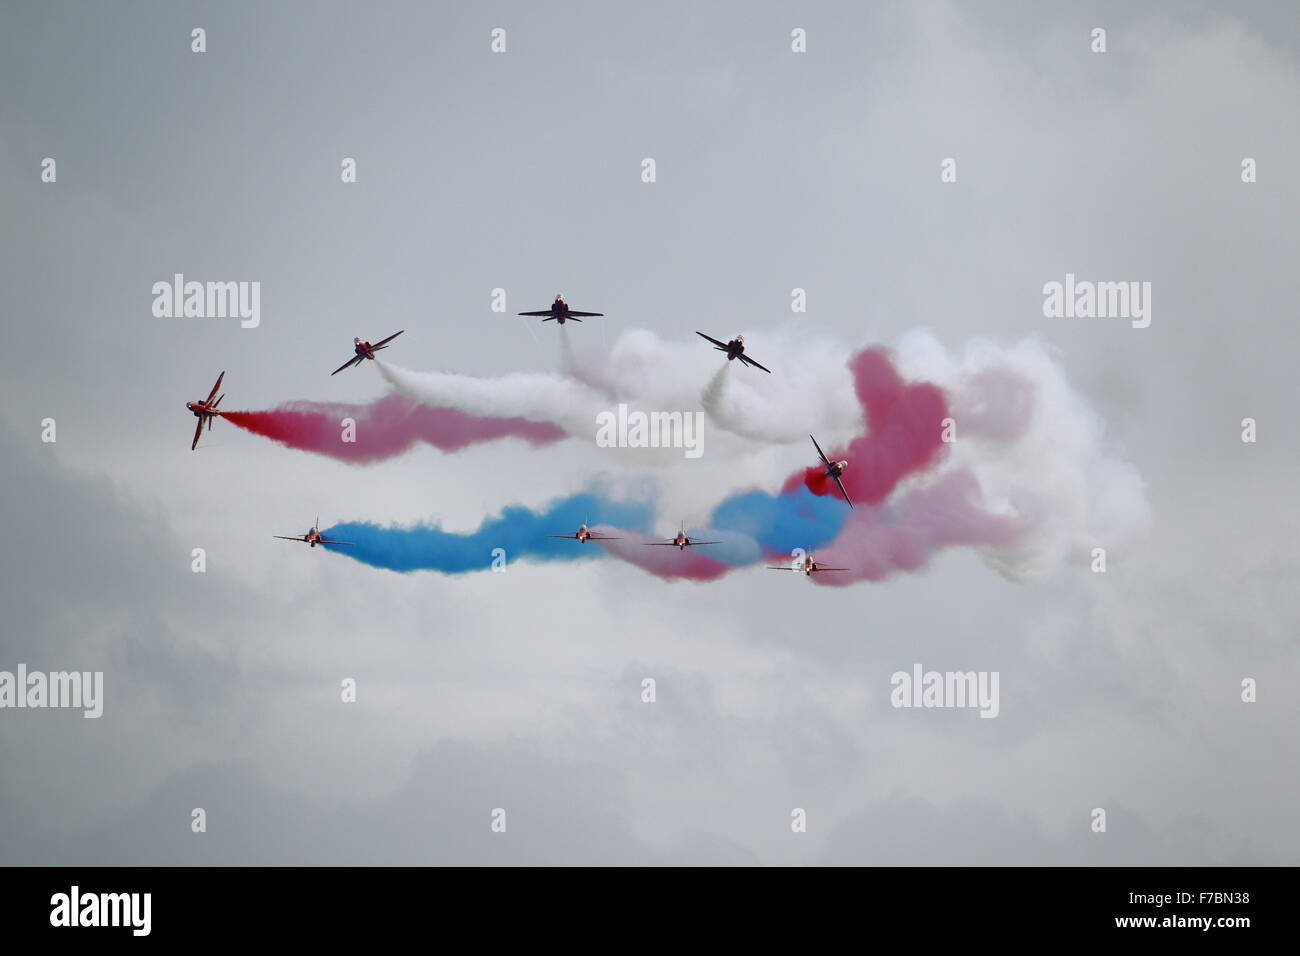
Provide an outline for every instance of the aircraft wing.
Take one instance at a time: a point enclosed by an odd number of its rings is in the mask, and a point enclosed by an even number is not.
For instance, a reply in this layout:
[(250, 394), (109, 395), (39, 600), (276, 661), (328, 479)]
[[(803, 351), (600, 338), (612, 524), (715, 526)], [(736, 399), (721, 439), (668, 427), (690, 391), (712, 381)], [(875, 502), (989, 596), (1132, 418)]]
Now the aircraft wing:
[(551, 316), (552, 314), (551, 310), (543, 310), (541, 311), (522, 312), (517, 315), (524, 316), (532, 316), (534, 317)]
[(202, 418), (200, 418), (196, 427), (192, 444), (192, 450), (195, 450), (202, 433), (204, 423)]
[(848, 571), (852, 569), (838, 568), (817, 566), (819, 567), (814, 568), (811, 573), (815, 573), (825, 571)]
[(798, 571), (802, 570), (800, 567), (788, 565), (783, 566), (768, 566), (768, 569), (788, 571)]
[(589, 534), (589, 538), (593, 540), (622, 540), (621, 537), (608, 536), (592, 534)]
[(351, 367), (361, 361), (361, 356), (354, 356), (333, 372), (330, 375), (334, 375), (341, 371)]
[(703, 333), (698, 331), (695, 333), (725, 351), (727, 350), (727, 344)]
[(834, 480), (840, 492), (846, 501), (850, 506), (851, 510), (854, 507), (852, 502), (847, 493), (839, 476), (835, 476)]
[(300, 542), (304, 541), (306, 538), (302, 537), (272, 536), (275, 538), (283, 540), (288, 540)]
[(693, 540), (689, 542), (689, 546), (717, 544), (722, 542), (716, 541), (697, 541)]
[(322, 539), (318, 542), (321, 544), (340, 545), (353, 545), (356, 543), (329, 539)]
[(677, 547), (676, 543), (672, 542), (646, 542), (645, 545), (648, 546), (666, 546)]
[(810, 439), (812, 440), (822, 462), (829, 466), (830, 463), (813, 436), (810, 435)]
[(224, 371), (222, 371), (219, 376), (210, 393), (205, 402), (211, 402), (213, 398), (217, 393), (221, 385), (221, 383), (224, 377)]
[(562, 535), (551, 534), (545, 536), (555, 538), (572, 539), (576, 539), (578, 535), (574, 534)]
[(575, 316), (586, 317), (601, 317), (605, 314), (599, 313), (585, 312), (581, 311), (569, 310), (570, 311), (566, 314), (571, 317)]
[(400, 335), (403, 334), (404, 330), (398, 332), (391, 335), (372, 346), (372, 349), (382, 347)]
[(757, 367), (766, 372), (771, 373), (771, 370), (767, 368), (751, 358), (743, 354), (737, 356), (745, 363)]

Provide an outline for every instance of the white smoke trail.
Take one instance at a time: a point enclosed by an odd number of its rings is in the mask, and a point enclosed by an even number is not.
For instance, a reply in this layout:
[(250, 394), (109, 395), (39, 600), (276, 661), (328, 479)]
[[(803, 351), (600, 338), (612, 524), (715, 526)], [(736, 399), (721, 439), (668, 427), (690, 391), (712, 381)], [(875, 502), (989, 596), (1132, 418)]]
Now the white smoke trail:
[[(569, 373), (515, 373), (488, 379), (445, 372), (416, 373), (378, 362), (380, 373), (398, 390), (417, 400), (482, 416), (519, 417), (558, 424), (591, 450), (583, 453), (593, 469), (629, 473), (648, 465), (660, 470), (662, 503), (696, 512), (745, 486), (775, 491), (786, 477), (810, 461), (802, 447), (813, 430), (827, 447), (864, 432), (863, 414), (846, 363), (853, 349), (829, 341), (767, 335), (745, 339), (753, 355), (774, 370), (772, 375), (731, 362), (701, 342), (666, 342), (649, 331), (624, 332), (605, 362), (580, 369), (563, 341), (564, 366)], [(1087, 557), (1093, 547), (1121, 547), (1149, 525), (1149, 507), (1140, 474), (1112, 445), (1100, 416), (1070, 385), (1058, 355), (1032, 339), (1007, 346), (977, 339), (952, 352), (928, 332), (904, 335), (893, 355), (905, 379), (934, 382), (946, 391), (957, 435), (940, 464), (905, 480), (896, 493), (898, 501), (943, 502), (949, 518), (989, 532), (986, 540), (969, 533), (959, 542), (978, 546), (988, 564), (1010, 579), (1034, 577)], [(708, 424), (704, 459), (685, 463), (676, 449), (595, 449), (596, 416), (621, 403), (642, 411), (705, 411)], [(916, 538), (898, 539), (899, 554), (926, 554), (925, 541), (938, 548), (955, 539), (931, 521)], [(960, 473), (941, 487), (961, 490), (949, 497), (907, 495)], [(903, 508), (897, 521), (919, 520), (916, 509)], [(1021, 530), (1015, 535), (1002, 533), (1009, 522)]]
[(590, 435), (593, 431), (594, 410), (606, 407), (609, 400), (590, 386), (555, 373), (513, 373), (496, 377), (481, 377), (448, 372), (413, 372), (383, 361), (375, 363), (382, 377), (398, 391), (417, 401), (439, 407), (451, 408), (485, 417), (520, 417), (535, 421), (555, 423), (573, 435)]
[(814, 428), (831, 442), (845, 441), (861, 430), (861, 414), (845, 362), (850, 350), (831, 342), (774, 334), (760, 338), (771, 354), (761, 356), (776, 375), (730, 362), (700, 339), (670, 343), (645, 330), (631, 330), (621, 335), (603, 364), (579, 361), (574, 354), (567, 327), (560, 331), (560, 373), (517, 373), (488, 379), (445, 372), (415, 373), (380, 361), (380, 373), (393, 386), (416, 400), (486, 416), (516, 416), (559, 424), (577, 437), (590, 436), (594, 414), (620, 401), (646, 411), (706, 411), (714, 432), (726, 432), (740, 441), (724, 441), (724, 448), (743, 448), (751, 444), (805, 443), (808, 432)]
[(911, 333), (900, 342), (896, 357), (904, 375), (934, 382), (947, 390), (957, 435), (944, 470), (968, 470), (977, 481), (987, 512), (1016, 519), (1024, 531), (1006, 544), (984, 550), (985, 561), (1009, 579), (1035, 578), (1054, 571), (1068, 562), (1086, 561), (1094, 547), (1121, 548), (1149, 528), (1150, 514), (1145, 485), (1136, 467), (1121, 457), (1100, 416), (1069, 383), (1059, 359), (1045, 344), (1029, 338), (1007, 348), (985, 340), (972, 340), (958, 353), (949, 352), (929, 333)]
[(862, 414), (846, 364), (851, 350), (826, 340), (795, 339), (782, 335), (766, 337), (762, 340), (774, 355), (763, 354), (745, 338), (750, 351), (774, 372), (770, 375), (731, 361), (711, 380), (700, 398), (716, 426), (755, 442), (781, 444), (806, 443), (809, 432), (815, 430), (834, 443), (846, 441), (862, 431)]

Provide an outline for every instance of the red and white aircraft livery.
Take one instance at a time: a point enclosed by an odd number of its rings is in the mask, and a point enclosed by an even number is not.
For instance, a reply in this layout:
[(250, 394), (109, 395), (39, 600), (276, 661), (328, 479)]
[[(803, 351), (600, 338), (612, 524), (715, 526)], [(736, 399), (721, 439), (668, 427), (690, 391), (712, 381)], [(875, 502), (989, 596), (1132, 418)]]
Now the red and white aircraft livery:
[(841, 477), (849, 464), (847, 460), (835, 462), (829, 461), (811, 434), (810, 436), (822, 462), (827, 467), (823, 477), (828, 477), (833, 479), (844, 499), (852, 508), (854, 507), (841, 481)]
[(579, 322), (585, 317), (601, 317), (603, 313), (597, 313), (577, 311), (570, 308), (561, 295), (557, 293), (556, 298), (549, 309), (536, 311), (517, 313), (521, 316), (544, 317), (542, 322), (555, 320), (558, 324), (562, 325), (568, 320)]
[(646, 542), (646, 546), (675, 546), (682, 552), (688, 547), (692, 546), (716, 544), (721, 543), (717, 541), (697, 541), (689, 538), (684, 531), (684, 521), (677, 536), (668, 541), (662, 542)]
[(743, 336), (739, 335), (725, 343), (697, 330), (696, 334), (712, 343), (715, 349), (726, 353), (728, 361), (738, 359), (744, 364), (756, 367), (770, 374), (771, 370), (767, 368), (745, 354), (745, 349)]
[(584, 524), (577, 525), (577, 532), (572, 535), (548, 535), (545, 537), (566, 537), (573, 541), (577, 541), (584, 545), (589, 541), (620, 541), (624, 539), (620, 537), (612, 537), (609, 535), (598, 535)]
[(804, 562), (800, 565), (793, 563), (782, 566), (768, 566), (769, 569), (802, 571), (807, 577), (814, 573), (829, 571), (847, 571), (852, 569), (829, 567), (822, 566), (815, 562), (813, 554), (810, 550), (806, 556)]
[(191, 450), (195, 450), (206, 422), (210, 431), (213, 420), (222, 414), (218, 409), (220, 402), (224, 397), (224, 393), (213, 402), (213, 399), (221, 385), (224, 375), (224, 371), (222, 371), (208, 396), (205, 400), (186, 403), (186, 407), (199, 419), (197, 424), (192, 443)]
[(555, 538), (574, 539), (585, 544), (587, 540), (621, 540), (621, 538), (599, 534), (591, 531), (586, 523), (582, 523), (575, 534), (565, 535), (546, 535), (549, 537)]
[(285, 536), (272, 536), (278, 539), (296, 541), (306, 543), (313, 548), (320, 544), (352, 545), (354, 542), (340, 541), (324, 538), (318, 530), (319, 520), (319, 516), (315, 525), (307, 532), (300, 536), (287, 537)]
[(359, 338), (354, 338), (354, 346), (355, 356), (330, 374), (334, 375), (367, 359), (375, 360), (374, 352), (388, 347), (388, 343), (405, 332), (402, 330), (374, 344), (370, 343)]

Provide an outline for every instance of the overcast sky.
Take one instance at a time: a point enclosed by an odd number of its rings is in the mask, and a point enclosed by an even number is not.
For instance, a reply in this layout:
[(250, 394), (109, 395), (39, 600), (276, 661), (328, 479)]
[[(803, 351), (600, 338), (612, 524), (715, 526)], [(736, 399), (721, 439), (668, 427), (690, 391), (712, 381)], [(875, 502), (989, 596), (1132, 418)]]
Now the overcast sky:
[[(103, 670), (105, 716), (87, 721), (76, 711), (0, 710), (0, 863), (1294, 864), (1300, 862), (1297, 658), (1300, 429), (1297, 425), (1300, 12), (1294, 3), (834, 3), (160, 4), (6, 4), (0, 24), (0, 275), (4, 288), (0, 444), (4, 473), (0, 669)], [(949, 550), (917, 573), (836, 590), (747, 569), (710, 584), (668, 583), (617, 561), (511, 566), (506, 574), (397, 574), (269, 538), (339, 521), (438, 521), (462, 531), (513, 502), (534, 506), (587, 487), (602, 459), (578, 440), (538, 449), (510, 439), (449, 455), (426, 447), (366, 468), (284, 449), (219, 421), (194, 454), (186, 409), (226, 369), (226, 407), (259, 409), (292, 399), (366, 401), (386, 391), (373, 366), (330, 377), (352, 341), (407, 330), (391, 355), (406, 367), (492, 375), (558, 366), (557, 329), (514, 318), (556, 294), (609, 317), (564, 330), (585, 362), (597, 363), (625, 332), (801, 335), (850, 352), (925, 329), (954, 352), (972, 339), (1043, 342), (1105, 428), (1107, 453), (1132, 464), (1145, 482), (1150, 527), (1112, 552), (1105, 575), (1077, 560), (1033, 582), (1010, 583), (969, 551)], [(890, 707), (890, 674), (924, 667), (1000, 672), (1000, 716)], [(262, 283), (262, 323), (153, 317), (151, 286), (173, 275)], [(1065, 275), (1153, 283), (1152, 323), (1043, 317), (1042, 286)], [(709, 471), (689, 504), (700, 518), (752, 477)], [(340, 183), (342, 157), (357, 159), (359, 182)], [(510, 316), (489, 311), (496, 287), (507, 289)], [(794, 287), (808, 290), (808, 314), (790, 313)], [(958, 182), (939, 182), (943, 158), (957, 158)], [(191, 833), (192, 808), (207, 810), (208, 833)], [(1090, 52), (1092, 28), (1106, 28), (1107, 53)], [(342, 679), (358, 681), (357, 703), (340, 702)], [(1241, 702), (1242, 679), (1258, 680), (1258, 702)], [(1258, 421), (1258, 442), (1239, 440), (1244, 417)], [(190, 572), (194, 547), (207, 549), (207, 573)], [(1242, 158), (1257, 160), (1258, 182), (1241, 182)], [(192, 28), (206, 29), (207, 53), (191, 53)], [(40, 182), (43, 158), (57, 160), (57, 183)], [(507, 809), (507, 833), (489, 831), (495, 807)], [(492, 28), (506, 30), (507, 53), (490, 52)], [(792, 809), (807, 810), (807, 833), (791, 832)], [(657, 182), (641, 182), (642, 158), (656, 159)], [(57, 442), (41, 442), (42, 419), (57, 420)], [(793, 29), (807, 30), (807, 53), (791, 52)]]

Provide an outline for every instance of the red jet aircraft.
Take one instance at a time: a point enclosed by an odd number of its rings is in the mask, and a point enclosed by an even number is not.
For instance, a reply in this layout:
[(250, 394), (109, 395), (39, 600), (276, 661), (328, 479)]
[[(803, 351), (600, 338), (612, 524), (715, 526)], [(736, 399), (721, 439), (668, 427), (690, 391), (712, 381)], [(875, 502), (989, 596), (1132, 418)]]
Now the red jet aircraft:
[(224, 375), (222, 370), (207, 399), (201, 401), (187, 402), (186, 406), (198, 419), (191, 450), (195, 450), (202, 433), (205, 421), (210, 429), (214, 418), (218, 417), (222, 414), (218, 409), (220, 402), (224, 397), (224, 393), (213, 402), (213, 399), (221, 385)]
[(842, 568), (825, 567), (816, 563), (812, 552), (808, 552), (801, 566), (793, 564), (781, 566), (768, 566), (769, 569), (782, 570), (802, 570), (806, 576), (811, 576), (812, 573), (828, 571), (847, 571), (852, 569)]
[(559, 293), (548, 310), (517, 313), (521, 316), (544, 317), (542, 322), (554, 320), (562, 326), (567, 320), (581, 322), (582, 317), (601, 317), (603, 313), (592, 313), (572, 310)]
[(366, 359), (375, 360), (374, 352), (381, 349), (388, 347), (388, 343), (405, 331), (401, 330), (373, 345), (368, 342), (354, 337), (354, 346), (355, 356), (330, 374), (334, 375), (343, 370), (359, 364)]
[(827, 467), (823, 477), (832, 478), (851, 509), (854, 507), (841, 481), (841, 477), (849, 464), (847, 460), (835, 462), (829, 461), (811, 434), (810, 436), (822, 462)]
[(725, 343), (697, 330), (696, 334), (712, 343), (715, 349), (726, 352), (728, 361), (740, 359), (743, 364), (754, 366), (770, 374), (771, 370), (762, 365), (745, 354), (745, 349), (743, 336), (738, 335), (733, 339)]
[(646, 542), (646, 546), (673, 546), (678, 547), (679, 551), (684, 551), (686, 547), (701, 545), (717, 544), (722, 542), (714, 541), (698, 541), (691, 539), (686, 535), (683, 522), (679, 531), (679, 534), (669, 541), (661, 542)]
[(621, 538), (603, 535), (590, 531), (587, 524), (582, 523), (575, 534), (565, 535), (546, 535), (553, 538), (575, 539), (581, 543), (585, 543), (588, 540), (621, 540)]
[(295, 541), (307, 543), (313, 548), (320, 544), (352, 545), (354, 542), (338, 541), (324, 538), (318, 530), (319, 516), (317, 522), (309, 531), (300, 536), (289, 537), (283, 536), (272, 536), (278, 539)]

